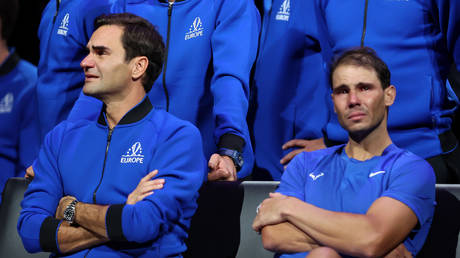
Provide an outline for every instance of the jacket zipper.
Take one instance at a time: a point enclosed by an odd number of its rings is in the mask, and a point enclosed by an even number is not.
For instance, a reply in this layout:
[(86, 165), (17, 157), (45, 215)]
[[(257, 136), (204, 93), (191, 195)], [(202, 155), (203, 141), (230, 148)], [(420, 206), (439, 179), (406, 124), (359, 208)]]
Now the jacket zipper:
[(363, 47), (364, 45), (365, 36), (366, 32), (367, 22), (367, 18), (368, 4), (368, 0), (365, 0), (364, 18), (363, 22), (363, 26), (362, 33), (361, 42), (360, 46)]
[(99, 182), (96, 188), (93, 193), (93, 203), (96, 204), (96, 195), (97, 191), (101, 184), (103, 179), (105, 170), (107, 157), (110, 144), (113, 131), (113, 129), (109, 129), (108, 135), (107, 137), (107, 141), (105, 155), (103, 165), (102, 174)]
[(170, 32), (171, 18), (173, 6), (174, 2), (169, 2), (168, 11), (168, 16), (167, 35), (166, 44), (165, 57), (163, 73), (162, 81), (163, 83), (163, 87), (166, 99), (166, 111), (169, 112), (169, 94), (166, 83), (166, 75), (168, 58), (169, 46), (170, 36)]
[(56, 18), (58, 14), (60, 4), (61, 0), (56, 0), (56, 10), (55, 14), (53, 18), (53, 25), (54, 25)]

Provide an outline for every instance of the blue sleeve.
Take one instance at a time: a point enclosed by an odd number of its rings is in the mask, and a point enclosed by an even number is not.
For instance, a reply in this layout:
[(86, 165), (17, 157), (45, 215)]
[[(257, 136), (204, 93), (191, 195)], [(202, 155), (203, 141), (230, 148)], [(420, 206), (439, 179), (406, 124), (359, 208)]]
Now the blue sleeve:
[(447, 48), (453, 59), (457, 68), (460, 72), (460, 1), (456, 0), (435, 0), (437, 8), (433, 8), (434, 13), (435, 17), (439, 17), (439, 24), (441, 31), (445, 38), (447, 44)]
[[(327, 77), (327, 63), (328, 43), (326, 37), (327, 33), (324, 22), (321, 17), (319, 8), (315, 5), (315, 1), (291, 1), (291, 14), (289, 22), (289, 28), (295, 31), (299, 31), (304, 35), (303, 50), (299, 55), (302, 55), (302, 65), (298, 83), (295, 101), (296, 103), (296, 114), (295, 137), (300, 138), (311, 139), (312, 134), (316, 138), (322, 138), (329, 115), (328, 106), (329, 90), (329, 83)], [(305, 110), (315, 110), (315, 112), (305, 112)]]
[(249, 80), (250, 72), (256, 56), (260, 26), (260, 17), (253, 1), (241, 0), (224, 0), (222, 1), (216, 1), (220, 6), (215, 7), (218, 13), (216, 22), (216, 26), (211, 39), (213, 74), (211, 81), (211, 89), (214, 99), (213, 113), (216, 123), (216, 128), (214, 134), (216, 144), (220, 140), (221, 136), (228, 133), (236, 135), (245, 139), (246, 143), (250, 141), (247, 131), (246, 117), (248, 108), (249, 88)]
[(412, 209), (418, 219), (419, 224), (422, 225), (430, 221), (434, 211), (435, 199), (435, 178), (433, 170), (429, 164), (424, 160), (418, 159), (413, 159), (401, 165), (396, 164), (391, 173), (390, 184), (387, 190), (381, 195), (393, 198), (402, 202)]
[[(111, 240), (125, 240), (139, 242), (145, 242), (156, 238), (166, 231), (169, 233), (175, 224), (188, 224), (196, 208), (196, 200), (200, 186), (201, 186), (206, 172), (206, 162), (203, 156), (201, 139), (199, 131), (192, 125), (179, 128), (166, 136), (156, 151), (151, 164), (151, 169), (158, 169), (159, 173), (157, 177), (166, 179), (163, 189), (155, 191), (154, 193), (143, 200), (133, 205), (111, 205), (106, 216), (107, 232)], [(167, 128), (161, 129), (167, 131)]]
[(307, 173), (305, 165), (308, 163), (306, 163), (307, 153), (303, 152), (294, 157), (294, 158), (288, 165), (281, 178), (280, 184), (277, 190), (279, 193), (297, 198), (305, 202), (305, 185), (306, 179), (305, 177)]
[(18, 102), (23, 103), (21, 106), (21, 122), (19, 134), (19, 140), (18, 151), (19, 163), (17, 167), (15, 176), (22, 177), (25, 173), (25, 169), (31, 165), (38, 153), (40, 146), (40, 136), (38, 124), (38, 114), (36, 108), (29, 108), (36, 106), (36, 94), (35, 90), (36, 80), (36, 69), (33, 69), (30, 84), (25, 88), (18, 101)]
[(37, 159), (33, 165), (35, 175), (34, 179), (30, 184), (24, 195), (24, 198), (21, 204), (22, 208), (18, 221), (18, 232), (22, 239), (25, 249), (29, 252), (47, 251), (58, 252), (56, 234), (60, 222), (53, 218), (60, 199), (63, 195), (63, 190), (57, 161), (62, 135), (65, 130), (65, 125), (60, 124), (53, 130), (46, 137)]

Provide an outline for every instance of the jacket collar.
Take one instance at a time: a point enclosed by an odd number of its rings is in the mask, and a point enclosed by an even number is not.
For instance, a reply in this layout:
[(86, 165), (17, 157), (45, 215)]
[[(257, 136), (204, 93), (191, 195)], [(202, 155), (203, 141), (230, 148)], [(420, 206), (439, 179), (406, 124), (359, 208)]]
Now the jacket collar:
[(10, 50), (10, 54), (0, 67), (0, 75), (5, 75), (12, 71), (20, 61), (20, 57), (18, 56), (14, 50)]
[[(130, 124), (139, 121), (145, 117), (153, 108), (148, 96), (146, 95), (142, 101), (133, 108), (127, 113), (122, 118), (117, 125)], [(104, 104), (102, 108), (98, 119), (98, 123), (104, 126), (107, 126), (106, 118), (106, 105)]]

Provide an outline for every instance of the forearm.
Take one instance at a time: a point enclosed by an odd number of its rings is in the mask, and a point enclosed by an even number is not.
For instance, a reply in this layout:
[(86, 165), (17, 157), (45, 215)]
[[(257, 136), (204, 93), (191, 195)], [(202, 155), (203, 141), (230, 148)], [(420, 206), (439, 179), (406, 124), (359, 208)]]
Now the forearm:
[[(286, 217), (287, 221), (298, 227), (301, 230), (308, 233), (311, 237), (323, 245), (331, 247), (337, 251), (355, 256), (364, 255), (359, 251), (369, 243), (365, 240), (372, 238), (369, 231), (366, 230), (368, 226), (363, 220), (361, 215), (356, 214), (336, 213), (318, 208), (306, 203), (306, 206), (298, 207), (299, 213), (286, 211)], [(339, 219), (336, 215), (340, 215)], [(369, 236), (364, 238), (361, 236)]]
[(59, 248), (62, 253), (74, 252), (107, 242), (108, 238), (102, 236), (88, 230), (83, 227), (79, 226), (70, 226), (69, 222), (63, 221), (59, 227), (57, 236)]
[(105, 222), (107, 210), (109, 206), (104, 206), (100, 205), (90, 204), (79, 202), (76, 206), (75, 221), (78, 225), (102, 237), (107, 238), (106, 221)]
[(288, 222), (284, 222), (279, 224), (265, 226), (261, 231), (264, 248), (273, 252), (282, 253), (296, 253), (309, 251), (319, 246), (318, 245), (317, 242), (310, 237), (304, 232), (292, 224)]
[[(416, 225), (417, 220), (414, 213), (394, 212), (401, 209), (404, 204), (389, 198), (381, 198), (376, 200), (366, 214), (358, 214), (339, 212), (335, 212), (322, 209), (296, 199), (286, 209), (283, 215), (285, 219), (295, 225), (301, 230), (305, 232), (320, 244), (331, 247), (342, 253), (354, 256), (381, 256), (388, 252), (402, 242), (412, 228)], [(403, 209), (409, 209), (407, 206)]]

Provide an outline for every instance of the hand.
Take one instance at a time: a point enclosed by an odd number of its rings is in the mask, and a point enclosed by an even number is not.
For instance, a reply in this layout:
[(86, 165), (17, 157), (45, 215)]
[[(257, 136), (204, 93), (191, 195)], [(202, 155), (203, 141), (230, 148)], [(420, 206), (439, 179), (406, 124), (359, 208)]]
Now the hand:
[(280, 161), (281, 165), (286, 165), (298, 154), (305, 151), (309, 152), (312, 151), (326, 148), (326, 146), (323, 138), (317, 138), (319, 139), (308, 140), (298, 139), (294, 139), (287, 142), (282, 146), (282, 149), (285, 150), (291, 148), (298, 148), (294, 150), (285, 155)]
[(412, 254), (407, 250), (403, 243), (401, 243), (394, 249), (391, 252), (384, 256), (384, 258), (412, 258)]
[(164, 184), (165, 180), (160, 178), (160, 179), (151, 180), (154, 176), (158, 174), (158, 170), (154, 170), (141, 179), (135, 190), (129, 194), (127, 199), (126, 204), (134, 204), (142, 200), (146, 197), (154, 193), (153, 190), (157, 190), (162, 189)]
[(26, 172), (24, 176), (24, 178), (32, 180), (34, 177), (34, 171), (32, 166), (29, 166), (26, 170)]
[(210, 158), (208, 164), (209, 169), (210, 167), (210, 171), (208, 174), (208, 180), (211, 181), (223, 180), (224, 181), (236, 181), (237, 179), (236, 169), (233, 161), (230, 157), (226, 156), (223, 156), (216, 153), (214, 153)]
[(263, 227), (267, 225), (279, 224), (285, 221), (282, 215), (282, 212), (286, 204), (286, 201), (289, 201), (290, 197), (284, 195), (279, 193), (270, 193), (268, 198), (263, 201), (257, 208), (257, 214), (253, 222), (252, 228), (257, 232), (260, 232)]
[(65, 196), (60, 199), (59, 204), (56, 210), (55, 218), (59, 220), (61, 220), (63, 219), (63, 215), (65, 210), (70, 203), (74, 200), (76, 200), (76, 198), (72, 196)]

